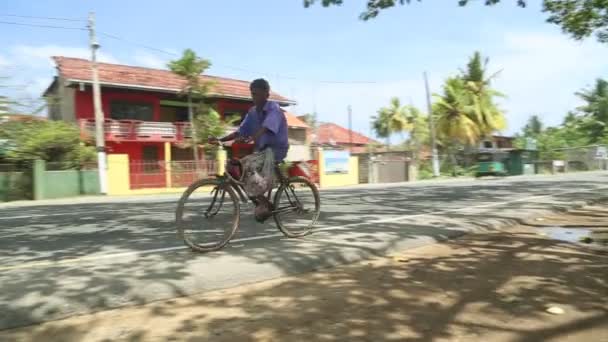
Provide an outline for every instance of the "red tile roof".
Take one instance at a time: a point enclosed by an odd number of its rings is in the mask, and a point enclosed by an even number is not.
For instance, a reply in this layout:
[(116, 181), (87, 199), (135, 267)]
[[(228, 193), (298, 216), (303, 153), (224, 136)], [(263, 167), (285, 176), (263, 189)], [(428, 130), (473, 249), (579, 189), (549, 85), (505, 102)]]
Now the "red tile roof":
[[(156, 69), (124, 65), (104, 63), (98, 63), (99, 79), (101, 84), (112, 84), (137, 88), (146, 88), (152, 90), (160, 90), (176, 92), (183, 88), (185, 81), (182, 77), (178, 76), (167, 70)], [(77, 58), (55, 56), (52, 57), (56, 64), (60, 76), (68, 80), (91, 82), (92, 78), (91, 64), (89, 60)], [(211, 90), (211, 95), (219, 97), (250, 99), (249, 82), (245, 81), (212, 76), (204, 75), (200, 78), (205, 81), (211, 81), (216, 84)], [(271, 92), (271, 100), (284, 104), (292, 103), (294, 102), (276, 93)]]
[(309, 128), (309, 126), (303, 121), (290, 112), (284, 111), (284, 113), (286, 117), (288, 126), (290, 127), (305, 128)]
[[(339, 145), (350, 144), (349, 130), (336, 124), (332, 123), (324, 123), (317, 126), (316, 137), (315, 142), (319, 144), (324, 144)], [(376, 141), (356, 132), (352, 131), (352, 144), (363, 144), (376, 143)]]

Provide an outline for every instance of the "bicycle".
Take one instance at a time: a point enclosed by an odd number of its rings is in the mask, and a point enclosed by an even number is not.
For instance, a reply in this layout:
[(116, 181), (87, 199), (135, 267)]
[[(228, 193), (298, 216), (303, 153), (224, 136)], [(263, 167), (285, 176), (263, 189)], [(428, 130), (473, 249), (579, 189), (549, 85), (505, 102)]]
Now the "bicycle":
[[(235, 166), (243, 167), (238, 160), (234, 158), (227, 160), (224, 174), (217, 174), (215, 178), (203, 179), (194, 182), (185, 190), (178, 203), (176, 211), (176, 219), (178, 235), (193, 251), (202, 252), (208, 252), (220, 250), (229, 243), (239, 229), (241, 202), (246, 204), (250, 202), (257, 205), (258, 201), (254, 198), (246, 195), (241, 175), (231, 173)], [(287, 177), (283, 175), (280, 164), (275, 164), (274, 170), (278, 184), (278, 188), (271, 202), (272, 193), (276, 186), (271, 187), (265, 197), (271, 204), (272, 216), (279, 230), (288, 238), (297, 238), (310, 234), (319, 217), (320, 213), (320, 201), (318, 189), (314, 183), (303, 177)], [(222, 236), (217, 242), (198, 242), (186, 233), (187, 224), (191, 222), (186, 214), (190, 198), (195, 202), (194, 217), (201, 216), (209, 221), (201, 228), (212, 237)], [(307, 223), (304, 228), (298, 231), (294, 225), (287, 224), (283, 214), (312, 214), (310, 219), (302, 221)], [(219, 224), (220, 229), (212, 229), (210, 224), (218, 222), (221, 208), (228, 208), (229, 225)], [(310, 207), (305, 207), (301, 198), (310, 192), (315, 203)], [(210, 200), (204, 211), (195, 203), (197, 199)], [(195, 191), (202, 189), (207, 191), (211, 188), (210, 195), (194, 196)], [(280, 204), (283, 199), (287, 200), (287, 205)], [(225, 147), (220, 141), (220, 146)]]

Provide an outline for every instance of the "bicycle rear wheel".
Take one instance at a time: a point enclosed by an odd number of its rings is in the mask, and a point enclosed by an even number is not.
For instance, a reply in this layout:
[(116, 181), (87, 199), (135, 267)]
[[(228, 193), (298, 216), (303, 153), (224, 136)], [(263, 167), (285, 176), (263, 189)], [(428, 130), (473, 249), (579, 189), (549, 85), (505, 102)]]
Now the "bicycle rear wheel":
[(286, 184), (282, 184), (277, 191), (274, 198), (274, 218), (277, 225), (281, 232), (286, 236), (291, 238), (300, 237), (309, 234), (319, 218), (320, 212), (320, 197), (317, 187), (307, 179), (302, 177), (293, 177), (288, 180)]
[(204, 179), (191, 184), (179, 200), (176, 212), (176, 219), (178, 234), (192, 250), (200, 252), (207, 252), (219, 250), (227, 244), (237, 231), (240, 220), (240, 206), (239, 201), (231, 185), (215, 179)]

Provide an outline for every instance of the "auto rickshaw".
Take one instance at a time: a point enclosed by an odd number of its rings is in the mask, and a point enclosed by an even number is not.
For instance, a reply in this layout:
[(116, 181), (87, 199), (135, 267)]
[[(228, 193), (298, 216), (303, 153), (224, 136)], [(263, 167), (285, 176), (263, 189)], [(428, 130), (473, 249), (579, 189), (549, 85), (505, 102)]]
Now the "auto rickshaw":
[(505, 159), (502, 153), (487, 151), (483, 151), (476, 154), (476, 159), (477, 169), (474, 177), (491, 176), (505, 176), (509, 174), (505, 165)]

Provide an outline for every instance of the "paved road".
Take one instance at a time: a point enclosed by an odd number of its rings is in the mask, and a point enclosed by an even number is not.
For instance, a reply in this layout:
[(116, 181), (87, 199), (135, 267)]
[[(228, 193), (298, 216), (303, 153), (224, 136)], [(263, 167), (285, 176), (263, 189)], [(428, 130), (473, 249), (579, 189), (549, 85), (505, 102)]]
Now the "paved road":
[(546, 177), (517, 177), (495, 180), (474, 180), (447, 182), (425, 182), (394, 186), (384, 185), (322, 191), (322, 214), (319, 227), (313, 235), (300, 239), (284, 239), (271, 222), (265, 225), (255, 223), (246, 207), (240, 231), (231, 244), (222, 251), (203, 255), (190, 252), (177, 238), (174, 227), (175, 198), (167, 197), (132, 200), (113, 200), (107, 203), (87, 203), (35, 206), (0, 206), (0, 329), (19, 326), (91, 311), (131, 304), (137, 304), (283, 276), (354, 261), (459, 235), (468, 230), (482, 228), (510, 220), (524, 218), (558, 206), (568, 206), (583, 200), (605, 197), (608, 189), (608, 172), (595, 172)]

